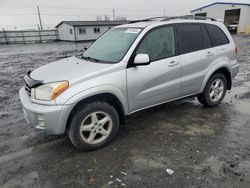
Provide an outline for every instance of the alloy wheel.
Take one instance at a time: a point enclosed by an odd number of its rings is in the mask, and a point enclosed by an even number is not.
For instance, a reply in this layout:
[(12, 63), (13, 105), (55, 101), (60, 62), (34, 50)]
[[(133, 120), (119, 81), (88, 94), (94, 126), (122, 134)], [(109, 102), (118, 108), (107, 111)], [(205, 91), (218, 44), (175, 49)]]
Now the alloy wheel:
[(88, 115), (82, 122), (80, 128), (80, 133), (81, 137), (86, 143), (91, 144), (98, 144), (102, 142), (106, 139), (107, 139), (110, 134), (112, 130), (113, 125), (112, 120), (110, 115), (104, 112), (98, 111), (100, 112), (94, 112)]

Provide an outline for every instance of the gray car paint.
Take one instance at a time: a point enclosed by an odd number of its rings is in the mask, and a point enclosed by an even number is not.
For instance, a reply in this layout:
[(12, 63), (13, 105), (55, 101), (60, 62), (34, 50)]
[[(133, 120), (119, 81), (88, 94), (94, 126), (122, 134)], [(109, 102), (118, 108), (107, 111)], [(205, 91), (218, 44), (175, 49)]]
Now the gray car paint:
[[(110, 93), (116, 96), (120, 101), (124, 109), (125, 115), (127, 115), (146, 108), (177, 99), (202, 92), (208, 80), (215, 71), (222, 67), (226, 67), (232, 73), (232, 77), (237, 74), (239, 67), (234, 51), (235, 45), (231, 36), (224, 25), (219, 22), (215, 22), (199, 20), (172, 20), (165, 22), (144, 22), (124, 25), (117, 28), (126, 27), (144, 28), (139, 36), (135, 41), (121, 62), (113, 64), (96, 63), (73, 57), (57, 61), (42, 67), (32, 72), (31, 77), (37, 80), (43, 80), (44, 83), (65, 80), (69, 81), (70, 87), (53, 101), (42, 101), (34, 99), (34, 95), (29, 99), (26, 100), (27, 96), (22, 89), (19, 94), (24, 107), (28, 114), (44, 113), (51, 118), (46, 121), (48, 127), (55, 125), (51, 124), (57, 120), (58, 129), (48, 128), (50, 133), (57, 134), (64, 133), (67, 119), (73, 107), (82, 100), (95, 95), (105, 93)], [(129, 59), (137, 45), (146, 33), (150, 30), (158, 26), (179, 23), (194, 23), (192, 22), (214, 24), (220, 27), (225, 33), (230, 40), (230, 44), (218, 47), (164, 59), (146, 66), (131, 67), (127, 68)], [(51, 111), (45, 111), (44, 106), (61, 106), (64, 110), (56, 116), (52, 117), (48, 114)], [(172, 61), (178, 62), (175, 66), (169, 66)], [(39, 106), (42, 106), (42, 112), (39, 111)], [(213, 55), (210, 56), (206, 55), (209, 53)], [(33, 107), (35, 104), (35, 110)]]

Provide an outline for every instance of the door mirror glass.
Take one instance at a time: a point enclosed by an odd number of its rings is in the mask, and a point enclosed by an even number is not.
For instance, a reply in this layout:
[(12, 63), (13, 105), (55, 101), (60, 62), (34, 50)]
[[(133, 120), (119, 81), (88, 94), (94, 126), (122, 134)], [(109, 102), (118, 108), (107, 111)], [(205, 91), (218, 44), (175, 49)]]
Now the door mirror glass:
[(150, 58), (148, 54), (137, 54), (134, 60), (134, 64), (137, 66), (143, 65), (147, 65), (150, 64)]

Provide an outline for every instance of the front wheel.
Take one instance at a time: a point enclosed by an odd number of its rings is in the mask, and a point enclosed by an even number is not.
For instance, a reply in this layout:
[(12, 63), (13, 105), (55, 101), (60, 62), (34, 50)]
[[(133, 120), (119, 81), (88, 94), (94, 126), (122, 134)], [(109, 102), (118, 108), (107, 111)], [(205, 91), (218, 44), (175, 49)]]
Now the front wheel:
[(94, 102), (87, 105), (83, 107), (78, 107), (74, 114), (72, 119), (71, 119), (69, 131), (68, 135), (72, 143), (78, 148), (82, 150), (87, 151), (96, 150), (105, 146), (111, 142), (117, 134), (119, 129), (119, 115), (114, 107), (104, 102)]
[(224, 75), (219, 73), (212, 76), (209, 80), (203, 92), (197, 96), (199, 102), (205, 106), (208, 107), (212, 107), (216, 106), (220, 104), (224, 98), (227, 90), (227, 83), (226, 79)]

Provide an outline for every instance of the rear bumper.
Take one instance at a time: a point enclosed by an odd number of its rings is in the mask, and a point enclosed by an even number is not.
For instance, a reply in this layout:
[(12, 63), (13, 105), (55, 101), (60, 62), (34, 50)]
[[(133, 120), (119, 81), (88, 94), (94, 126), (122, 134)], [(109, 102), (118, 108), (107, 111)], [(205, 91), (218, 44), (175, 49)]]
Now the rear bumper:
[(232, 64), (231, 67), (231, 77), (233, 78), (238, 74), (240, 66), (240, 65), (236, 60), (236, 63)]
[(24, 116), (27, 121), (31, 126), (44, 131), (50, 134), (63, 134), (65, 131), (67, 120), (71, 111), (73, 107), (73, 105), (44, 105), (32, 103), (24, 88), (21, 88), (19, 92), (19, 96), (22, 104)]

